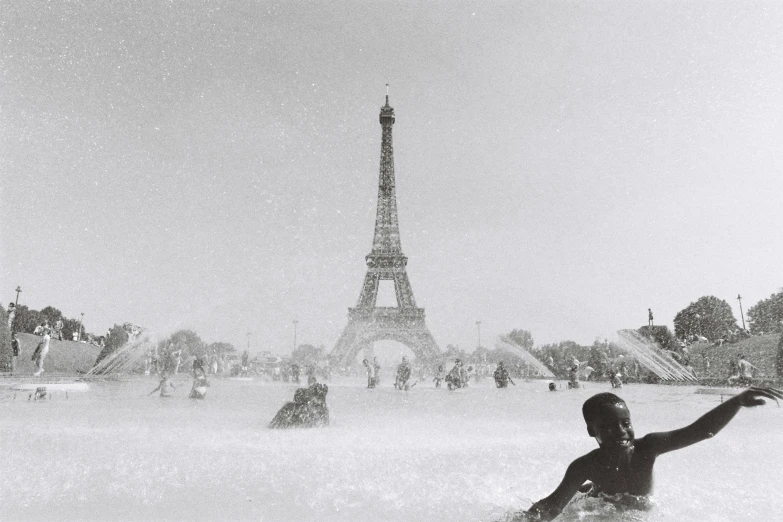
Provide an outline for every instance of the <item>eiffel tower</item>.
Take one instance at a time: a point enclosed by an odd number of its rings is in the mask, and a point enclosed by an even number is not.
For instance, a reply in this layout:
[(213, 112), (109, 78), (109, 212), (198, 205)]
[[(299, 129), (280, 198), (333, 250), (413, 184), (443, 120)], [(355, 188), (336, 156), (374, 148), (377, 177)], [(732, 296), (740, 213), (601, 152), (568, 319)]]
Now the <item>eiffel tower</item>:
[[(351, 363), (360, 351), (370, 354), (375, 341), (392, 340), (404, 344), (413, 351), (417, 358), (430, 359), (440, 354), (437, 344), (425, 323), (425, 309), (417, 307), (406, 271), (407, 257), (402, 253), (397, 210), (392, 139), (392, 126), (395, 122), (394, 109), (390, 106), (387, 92), (386, 103), (380, 110), (380, 122), (382, 129), (382, 139), (377, 212), (372, 250), (365, 258), (368, 267), (357, 305), (349, 310), (349, 320), (331, 355), (343, 367)], [(376, 305), (380, 280), (394, 281), (397, 307), (380, 307)]]

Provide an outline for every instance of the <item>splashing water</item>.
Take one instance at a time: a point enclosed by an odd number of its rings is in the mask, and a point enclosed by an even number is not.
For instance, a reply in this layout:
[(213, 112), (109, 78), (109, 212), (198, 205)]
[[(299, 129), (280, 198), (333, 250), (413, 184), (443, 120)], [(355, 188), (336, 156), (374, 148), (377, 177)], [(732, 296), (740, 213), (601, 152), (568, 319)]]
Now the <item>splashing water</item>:
[(495, 344), (497, 348), (508, 351), (520, 357), (528, 364), (534, 368), (544, 377), (554, 378), (556, 376), (542, 362), (537, 359), (525, 349), (507, 336), (500, 336)]
[(643, 336), (635, 330), (619, 330), (618, 334), (620, 347), (632, 354), (640, 364), (663, 380), (674, 380), (681, 381), (688, 380), (697, 381), (693, 373), (665, 354), (663, 350), (653, 341)]
[(85, 378), (95, 377), (99, 375), (103, 375), (118, 374), (127, 371), (133, 370), (142, 360), (150, 349), (154, 348), (154, 343), (148, 335), (141, 339), (133, 339), (103, 359), (84, 375)]

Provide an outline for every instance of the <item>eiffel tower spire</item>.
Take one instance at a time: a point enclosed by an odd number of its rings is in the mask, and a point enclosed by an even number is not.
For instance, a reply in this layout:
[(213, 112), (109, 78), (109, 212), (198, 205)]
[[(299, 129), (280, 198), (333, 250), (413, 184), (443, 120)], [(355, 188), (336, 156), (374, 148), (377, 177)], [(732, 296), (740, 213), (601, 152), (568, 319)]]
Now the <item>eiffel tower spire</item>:
[(392, 127), (395, 122), (394, 110), (389, 104), (389, 97), (387, 91), (386, 104), (381, 108), (379, 119), (382, 129), (382, 138), (377, 211), (376, 217), (375, 232), (372, 249), (370, 256), (393, 253), (402, 256), (397, 208), (392, 133)]
[[(402, 252), (397, 210), (392, 137), (392, 127), (395, 121), (394, 110), (389, 104), (387, 89), (386, 104), (381, 108), (379, 118), (382, 129), (381, 158), (379, 177), (378, 200), (374, 237), (371, 252), (365, 257), (367, 270), (356, 307), (349, 309), (349, 321), (331, 355), (343, 365), (349, 364), (362, 349), (369, 355), (375, 341), (392, 340), (405, 344), (421, 359), (432, 359), (440, 353), (437, 344), (426, 326), (424, 308), (417, 308), (406, 270), (407, 258)], [(393, 281), (397, 307), (377, 307), (378, 286), (382, 280)]]

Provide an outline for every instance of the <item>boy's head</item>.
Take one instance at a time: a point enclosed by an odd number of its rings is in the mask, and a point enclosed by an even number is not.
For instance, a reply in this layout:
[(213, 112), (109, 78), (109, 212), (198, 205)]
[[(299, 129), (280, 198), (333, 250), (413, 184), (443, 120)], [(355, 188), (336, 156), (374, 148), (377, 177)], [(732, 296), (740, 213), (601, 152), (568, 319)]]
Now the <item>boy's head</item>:
[(596, 439), (600, 446), (616, 449), (623, 449), (632, 447), (634, 436), (634, 431), (631, 423), (630, 412), (624, 400), (612, 393), (600, 393), (588, 399), (583, 405), (583, 416), (587, 425), (588, 434)]

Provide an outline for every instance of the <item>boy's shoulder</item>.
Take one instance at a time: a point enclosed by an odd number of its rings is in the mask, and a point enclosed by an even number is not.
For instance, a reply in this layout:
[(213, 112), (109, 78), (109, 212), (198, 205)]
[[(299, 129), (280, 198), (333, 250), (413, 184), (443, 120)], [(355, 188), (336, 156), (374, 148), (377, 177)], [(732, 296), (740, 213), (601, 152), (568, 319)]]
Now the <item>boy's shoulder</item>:
[(568, 469), (576, 471), (582, 470), (586, 471), (592, 468), (594, 464), (598, 461), (600, 448), (597, 448), (573, 460)]

